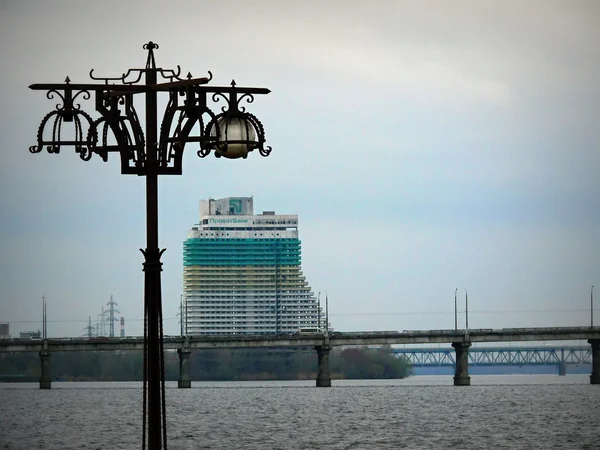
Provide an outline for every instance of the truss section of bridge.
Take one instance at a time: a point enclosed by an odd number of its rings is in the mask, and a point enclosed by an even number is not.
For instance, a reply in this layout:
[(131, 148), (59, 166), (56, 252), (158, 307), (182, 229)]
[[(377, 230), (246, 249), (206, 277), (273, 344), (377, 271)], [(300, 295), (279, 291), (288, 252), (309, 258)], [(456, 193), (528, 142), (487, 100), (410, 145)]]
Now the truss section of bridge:
[[(592, 352), (590, 346), (556, 347), (547, 347), (507, 347), (503, 348), (497, 347), (493, 348), (473, 347), (469, 349), (468, 358), (470, 366), (533, 365), (555, 365), (566, 364), (573, 365), (592, 364)], [(413, 367), (455, 366), (455, 351), (451, 348), (396, 348), (391, 351), (398, 357), (404, 356)]]

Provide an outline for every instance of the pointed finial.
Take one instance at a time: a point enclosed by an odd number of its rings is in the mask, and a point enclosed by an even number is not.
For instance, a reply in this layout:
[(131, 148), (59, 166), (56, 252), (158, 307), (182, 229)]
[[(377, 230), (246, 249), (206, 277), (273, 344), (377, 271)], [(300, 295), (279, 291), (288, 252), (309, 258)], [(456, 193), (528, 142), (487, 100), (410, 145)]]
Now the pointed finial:
[(237, 86), (236, 85), (236, 84), (235, 80), (232, 80), (231, 85), (233, 87)]
[(71, 79), (67, 76), (65, 80), (65, 83), (69, 84), (71, 80), (69, 80)]
[(155, 69), (156, 67), (154, 55), (153, 50), (159, 48), (158, 44), (155, 43), (151, 41), (150, 41), (146, 44), (144, 44), (143, 48), (148, 51), (148, 55), (146, 65), (146, 69)]
[(188, 72), (187, 77), (186, 75), (187, 79), (191, 79), (192, 77), (192, 76), (191, 72)]

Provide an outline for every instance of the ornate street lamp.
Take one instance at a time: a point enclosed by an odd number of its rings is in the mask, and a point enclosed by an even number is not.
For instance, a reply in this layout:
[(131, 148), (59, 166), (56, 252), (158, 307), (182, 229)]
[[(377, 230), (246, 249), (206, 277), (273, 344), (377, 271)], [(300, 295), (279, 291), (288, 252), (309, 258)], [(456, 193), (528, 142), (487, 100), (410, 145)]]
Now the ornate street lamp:
[[(162, 264), (160, 259), (164, 249), (158, 248), (158, 175), (178, 175), (182, 173), (182, 158), (186, 143), (199, 144), (198, 156), (205, 157), (213, 151), (216, 157), (244, 158), (256, 148), (262, 156), (268, 156), (272, 149), (266, 146), (263, 126), (255, 116), (247, 112), (240, 102), (253, 103), (255, 94), (269, 94), (269, 89), (237, 87), (233, 80), (229, 87), (209, 86), (212, 76), (202, 78), (180, 77), (180, 70), (157, 68), (154, 55), (157, 44), (150, 42), (142, 46), (148, 53), (145, 69), (130, 69), (119, 78), (97, 77), (90, 70), (90, 78), (100, 83), (72, 84), (68, 77), (63, 84), (32, 84), (29, 89), (47, 91), (47, 99), (59, 98), (60, 103), (42, 119), (37, 136), (37, 145), (30, 147), (30, 153), (40, 153), (45, 147), (49, 153), (58, 154), (63, 146), (72, 146), (81, 159), (87, 161), (96, 153), (105, 162), (109, 153), (116, 152), (120, 155), (121, 173), (146, 176), (147, 247), (142, 252), (145, 258), (143, 269), (145, 274), (144, 299), (144, 360), (142, 449), (146, 449), (146, 436), (149, 450), (166, 448), (166, 433), (161, 285)], [(145, 101), (145, 124), (140, 123), (134, 104), (134, 97), (141, 94)], [(157, 104), (158, 93), (168, 94), (168, 102), (158, 129)], [(89, 100), (93, 97), (95, 110), (101, 115), (95, 120), (75, 102)], [(217, 114), (209, 108), (207, 98), (216, 103), (224, 99), (226, 104)], [(156, 82), (159, 74), (163, 83)], [(69, 125), (70, 133), (64, 130)]]

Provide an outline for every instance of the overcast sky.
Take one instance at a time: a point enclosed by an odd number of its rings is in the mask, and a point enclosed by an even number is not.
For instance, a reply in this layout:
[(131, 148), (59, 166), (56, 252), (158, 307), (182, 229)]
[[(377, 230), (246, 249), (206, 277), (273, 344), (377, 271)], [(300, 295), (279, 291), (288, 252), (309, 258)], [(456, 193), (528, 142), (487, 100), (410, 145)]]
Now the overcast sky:
[[(184, 175), (160, 179), (160, 247), (164, 247), (163, 296), (166, 334), (176, 334), (178, 305), (182, 289), (182, 247), (188, 231), (198, 220), (199, 199), (254, 195), (255, 210), (299, 215), (303, 270), (314, 292), (328, 292), (332, 326), (340, 331), (453, 328), (455, 288), (461, 312), (468, 289), (470, 328), (589, 325), (591, 284), (600, 287), (600, 1), (458, 1), (290, 2), (270, 1), (108, 2), (0, 0), (0, 54), (2, 61), (0, 116), (0, 321), (11, 321), (11, 333), (40, 328), (42, 294), (48, 298), (49, 336), (82, 335), (90, 315), (94, 321), (113, 294), (129, 334), (142, 334), (143, 275), (140, 248), (145, 247), (145, 195), (143, 178), (120, 174), (119, 160), (82, 162), (70, 147), (56, 155), (30, 153), (41, 120), (57, 103), (27, 85), (63, 81), (88, 82), (92, 67), (97, 75), (114, 76), (145, 64), (144, 42), (157, 41), (156, 64), (201, 77), (213, 72), (213, 83), (268, 87), (273, 92), (248, 105), (265, 126), (267, 142), (275, 149), (267, 159), (252, 153), (247, 160), (198, 159), (190, 146), (184, 160)], [(81, 105), (95, 117), (92, 101)]]

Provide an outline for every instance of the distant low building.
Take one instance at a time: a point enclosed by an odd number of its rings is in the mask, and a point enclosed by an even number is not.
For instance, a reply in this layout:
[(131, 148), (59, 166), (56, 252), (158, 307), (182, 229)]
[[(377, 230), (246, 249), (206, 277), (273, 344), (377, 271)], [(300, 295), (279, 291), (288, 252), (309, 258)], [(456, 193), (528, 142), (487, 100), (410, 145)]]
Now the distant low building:
[(23, 339), (41, 339), (41, 331), (37, 330), (39, 331), (33, 331), (21, 332), (20, 334), (20, 338)]
[(0, 323), (0, 338), (6, 338), (4, 339), (10, 338), (9, 323), (7, 322), (4, 322)]

